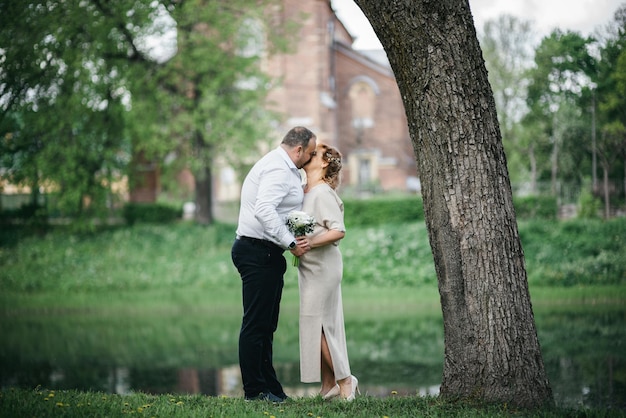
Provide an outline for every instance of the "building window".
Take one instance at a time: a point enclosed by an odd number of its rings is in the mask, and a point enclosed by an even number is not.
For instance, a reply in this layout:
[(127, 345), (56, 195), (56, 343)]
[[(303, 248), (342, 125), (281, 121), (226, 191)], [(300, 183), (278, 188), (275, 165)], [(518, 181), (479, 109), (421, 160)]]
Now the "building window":
[(359, 182), (359, 186), (366, 185), (371, 182), (371, 162), (369, 158), (359, 159), (359, 171), (358, 176)]
[(378, 150), (361, 150), (356, 150), (351, 153), (348, 163), (349, 172), (351, 173), (349, 183), (359, 194), (373, 192), (379, 181), (379, 174), (380, 156)]
[(349, 96), (351, 101), (352, 117), (352, 126), (354, 130), (357, 148), (364, 145), (366, 130), (374, 126), (374, 116), (376, 93), (370, 84), (364, 81), (358, 81), (351, 85), (349, 92)]

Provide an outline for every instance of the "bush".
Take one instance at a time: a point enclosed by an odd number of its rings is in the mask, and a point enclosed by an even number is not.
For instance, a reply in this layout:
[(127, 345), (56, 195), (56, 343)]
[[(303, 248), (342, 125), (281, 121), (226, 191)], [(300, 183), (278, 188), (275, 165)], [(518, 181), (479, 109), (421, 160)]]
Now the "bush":
[(356, 226), (379, 225), (385, 223), (397, 223), (412, 222), (424, 219), (423, 203), (421, 197), (411, 196), (412, 197), (390, 199), (352, 200), (344, 200), (344, 216), (347, 226)]
[[(411, 196), (391, 199), (372, 199), (366, 200), (344, 199), (345, 219), (348, 226), (371, 226), (386, 223), (396, 223), (411, 222), (424, 219), (424, 210), (421, 196)], [(517, 219), (548, 219), (553, 220), (557, 219), (558, 209), (556, 198), (548, 196), (532, 196), (520, 198), (514, 198), (514, 203)]]
[(598, 199), (587, 189), (583, 189), (580, 195), (578, 205), (579, 207), (578, 218), (589, 219), (599, 218), (602, 208), (602, 202)]
[(626, 281), (626, 258), (623, 254), (626, 247), (626, 218), (616, 218), (608, 221), (596, 220), (574, 220), (550, 223), (539, 220), (523, 222), (520, 226), (520, 237), (522, 241), (527, 264), (528, 277), (531, 284), (560, 286), (622, 284)]
[(47, 211), (44, 205), (36, 204), (31, 204), (25, 204), (15, 209), (5, 209), (0, 212), (0, 220), (8, 221), (17, 220), (24, 221), (42, 219), (47, 219)]
[(558, 212), (557, 198), (549, 196), (527, 196), (525, 197), (518, 197), (513, 199), (517, 219), (556, 219)]
[(123, 213), (124, 218), (129, 225), (133, 225), (137, 222), (150, 223), (168, 223), (180, 219), (182, 212), (182, 208), (158, 203), (130, 203), (125, 205)]

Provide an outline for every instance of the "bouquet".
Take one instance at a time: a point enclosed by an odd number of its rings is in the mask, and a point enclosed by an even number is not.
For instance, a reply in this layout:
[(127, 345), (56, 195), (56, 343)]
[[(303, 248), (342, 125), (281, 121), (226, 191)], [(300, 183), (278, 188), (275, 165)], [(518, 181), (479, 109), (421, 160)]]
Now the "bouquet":
[[(304, 212), (300, 211), (291, 211), (287, 217), (286, 224), (290, 232), (296, 237), (303, 236), (313, 231), (315, 223), (315, 219), (311, 216)], [(294, 255), (293, 261), (292, 265), (297, 267), (299, 264), (299, 257)]]

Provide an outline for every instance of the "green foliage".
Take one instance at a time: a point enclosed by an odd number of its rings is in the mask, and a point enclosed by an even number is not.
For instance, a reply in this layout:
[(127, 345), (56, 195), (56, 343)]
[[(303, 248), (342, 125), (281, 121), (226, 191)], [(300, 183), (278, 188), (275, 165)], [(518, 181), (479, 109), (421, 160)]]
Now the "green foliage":
[[(520, 140), (516, 123), (519, 118), (526, 110), (523, 101), (518, 99), (525, 96), (525, 74), (532, 62), (532, 35), (534, 31), (532, 22), (520, 20), (512, 15), (503, 15), (494, 20), (490, 20), (485, 23), (480, 39), (481, 46), (488, 72), (489, 81), (493, 91), (503, 142), (508, 158), (509, 166), (511, 166), (512, 156), (519, 156)], [(510, 170), (513, 176), (517, 171)]]
[[(275, 0), (256, 2), (232, 0), (226, 8), (224, 2), (124, 0), (114, 2), (69, 0), (31, 1), (3, 3), (0, 18), (0, 86), (0, 175), (11, 183), (58, 191), (57, 205), (63, 214), (86, 224), (85, 218), (101, 216), (111, 202), (115, 183), (122, 180), (126, 172), (135, 173), (129, 163), (136, 153), (165, 165), (164, 174), (178, 173), (182, 167), (191, 169), (198, 180), (210, 184), (214, 159), (243, 159), (256, 150), (255, 141), (265, 138), (278, 117), (262, 109), (271, 81), (261, 71), (260, 58), (281, 49), (271, 44), (284, 34), (274, 27), (260, 25), (274, 9)], [(174, 57), (158, 57), (149, 49), (150, 38), (160, 41), (164, 33), (176, 31), (177, 43)], [(202, 201), (199, 208), (211, 208), (212, 204)], [(201, 195), (210, 200), (210, 193)]]
[[(3, 269), (0, 273), (0, 288), (7, 286), (29, 292), (56, 290), (99, 291), (105, 289), (113, 290), (200, 286), (227, 284), (237, 275), (230, 259), (230, 246), (224, 242), (223, 229), (219, 227), (204, 228), (187, 222), (167, 225), (139, 224), (126, 228), (110, 228), (94, 234), (75, 234), (63, 229), (46, 235), (42, 238), (32, 237), (19, 242), (14, 248), (0, 254)], [(230, 244), (234, 236), (234, 226), (230, 226)], [(32, 269), (37, 269), (37, 273), (32, 276)]]
[(547, 196), (528, 196), (526, 197), (520, 197), (514, 198), (514, 205), (517, 219), (549, 219), (556, 220), (558, 211), (557, 201), (555, 197)]
[(182, 208), (170, 205), (159, 203), (129, 203), (125, 205), (123, 212), (123, 216), (127, 223), (127, 224), (132, 225), (138, 222), (147, 223), (157, 223), (164, 224), (179, 220), (182, 214)]
[(39, 204), (26, 204), (14, 209), (10, 209), (0, 210), (0, 223), (15, 221), (20, 221), (29, 225), (35, 226), (38, 225), (45, 225), (48, 220), (47, 209), (43, 206)]
[(576, 220), (557, 222), (529, 221), (520, 225), (520, 234), (526, 258), (529, 283), (537, 285), (566, 286), (589, 284), (622, 284), (626, 282), (626, 219), (621, 218), (608, 221), (597, 220)]
[(0, 135), (4, 140), (0, 146), (4, 178), (14, 184), (58, 190), (58, 206), (64, 214), (81, 218), (98, 216), (107, 203), (109, 188), (123, 169), (128, 143), (123, 131), (129, 90), (125, 78), (131, 63), (145, 63), (149, 61), (136, 46), (143, 30), (149, 25), (157, 3), (144, 1), (119, 1), (113, 5), (107, 2), (45, 1), (11, 2), (0, 16), (0, 60), (4, 63), (0, 75), (2, 112), (0, 116)]
[[(345, 218), (348, 227), (355, 226), (364, 226), (399, 223), (407, 223), (424, 219), (423, 201), (418, 195), (413, 197), (389, 199), (374, 199), (362, 200), (344, 199)], [(528, 196), (524, 197), (513, 197), (517, 219), (556, 219), (558, 212), (557, 198), (550, 196)]]
[[(611, 138), (609, 127), (624, 122), (626, 115), (626, 32), (624, 28), (624, 5), (615, 12), (613, 21), (608, 23), (601, 37), (585, 37), (575, 32), (555, 30), (546, 37), (533, 49), (529, 35), (532, 31), (529, 23), (505, 15), (486, 22), (480, 40), (496, 104), (511, 180), (516, 183), (535, 184), (549, 180), (558, 194), (557, 183), (570, 182), (579, 183), (581, 178), (588, 177), (592, 169), (591, 136), (594, 135), (596, 156), (609, 170), (609, 178), (619, 184), (623, 173), (623, 159), (617, 158), (623, 151), (624, 144)], [(619, 199), (622, 194), (619, 188), (613, 194)], [(560, 197), (567, 199), (571, 198), (564, 193)]]
[[(176, 175), (183, 169), (190, 169), (199, 184), (210, 184), (217, 160), (227, 161), (231, 166), (238, 167), (252, 155), (256, 157), (259, 138), (271, 137), (272, 127), (281, 117), (264, 108), (267, 95), (276, 82), (262, 71), (261, 59), (267, 56), (269, 46), (276, 38), (273, 28), (262, 25), (276, 0), (265, 0), (253, 3), (246, 0), (230, 0), (227, 7), (221, 2), (209, 2), (196, 0), (175, 3), (168, 10), (176, 25), (177, 50), (175, 55), (160, 65), (145, 96), (136, 99), (137, 108), (129, 115), (136, 123), (129, 127), (135, 140), (134, 152), (142, 151), (158, 161), (164, 161), (164, 189), (175, 188)], [(212, 197), (210, 193), (195, 193), (199, 211), (197, 218), (211, 220)], [(137, 89), (145, 89), (142, 78), (138, 78)], [(195, 190), (205, 190), (204, 186), (198, 185)], [(149, 116), (145, 124), (140, 122)]]
[(602, 202), (591, 193), (588, 188), (584, 188), (581, 192), (579, 197), (578, 208), (578, 217), (585, 219), (594, 219), (599, 217), (600, 212), (602, 208)]
[(402, 223), (415, 221), (424, 219), (423, 203), (421, 197), (416, 196), (407, 198), (385, 199), (349, 200), (344, 200), (344, 216), (348, 227), (355, 226), (378, 225), (385, 223)]
[(596, 62), (589, 52), (589, 45), (593, 42), (593, 38), (586, 38), (575, 32), (563, 32), (557, 29), (542, 40), (535, 53), (535, 66), (530, 75), (530, 84), (528, 90), (528, 103), (531, 110), (541, 112), (549, 116), (554, 110), (551, 106), (560, 104), (577, 94), (580, 81), (573, 74), (590, 75), (595, 72)]
[[(40, 292), (45, 291), (83, 291), (184, 288), (239, 287), (238, 276), (230, 258), (230, 250), (235, 234), (235, 225), (221, 224), (204, 227), (185, 222), (166, 225), (138, 223), (131, 227), (111, 228), (89, 234), (76, 234), (57, 228), (42, 236), (18, 234), (11, 228), (2, 231), (0, 241), (8, 244), (0, 250), (0, 291)], [(626, 218), (610, 220), (576, 220), (565, 222), (549, 220), (522, 221), (518, 226), (524, 250), (529, 281), (532, 285), (621, 284), (626, 282)], [(413, 222), (349, 227), (340, 245), (344, 258), (344, 280), (347, 284), (385, 286), (434, 286), (437, 282), (427, 231), (423, 222)], [(296, 270), (290, 267), (287, 272), (286, 287), (295, 285)]]
[(344, 259), (344, 282), (349, 283), (374, 285), (379, 286), (436, 284), (437, 280), (426, 230), (424, 223), (396, 223), (375, 225), (357, 228), (347, 227), (348, 231), (340, 246)]

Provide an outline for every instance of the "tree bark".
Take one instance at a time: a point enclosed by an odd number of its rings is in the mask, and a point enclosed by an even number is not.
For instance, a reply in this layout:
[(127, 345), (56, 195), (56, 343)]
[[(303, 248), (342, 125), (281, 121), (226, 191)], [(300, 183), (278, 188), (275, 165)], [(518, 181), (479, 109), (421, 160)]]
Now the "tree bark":
[(557, 113), (553, 114), (552, 133), (553, 146), (550, 160), (551, 162), (551, 192), (553, 196), (557, 197), (558, 168), (559, 150), (559, 146), (560, 134), (557, 133), (557, 127), (556, 114)]
[(210, 154), (212, 147), (205, 138), (202, 133), (196, 131), (194, 141), (194, 155), (196, 160), (200, 162), (197, 169), (194, 173), (195, 189), (196, 196), (195, 201), (196, 206), (195, 213), (195, 220), (198, 224), (205, 225), (213, 224), (214, 220), (213, 211), (213, 188), (212, 165), (212, 160)]
[(610, 217), (610, 198), (609, 181), (608, 177), (609, 166), (603, 164), (603, 180), (604, 202), (604, 218), (608, 220)]
[(195, 181), (196, 199), (195, 201), (196, 205), (195, 220), (198, 224), (205, 225), (213, 224), (214, 220), (212, 208), (212, 177), (210, 167), (203, 167), (194, 176)]
[(528, 154), (530, 163), (531, 190), (533, 194), (538, 194), (537, 178), (538, 176), (537, 161), (534, 150), (534, 146), (532, 143), (529, 148)]
[(445, 357), (440, 396), (447, 398), (467, 398), (493, 402), (503, 402), (522, 407), (538, 407), (554, 403), (545, 371), (533, 316), (522, 249), (517, 227), (508, 172), (492, 93), (467, 0), (355, 0), (368, 18), (386, 51), (396, 77), (404, 103), (421, 180), (426, 221), (437, 274), (444, 321)]

